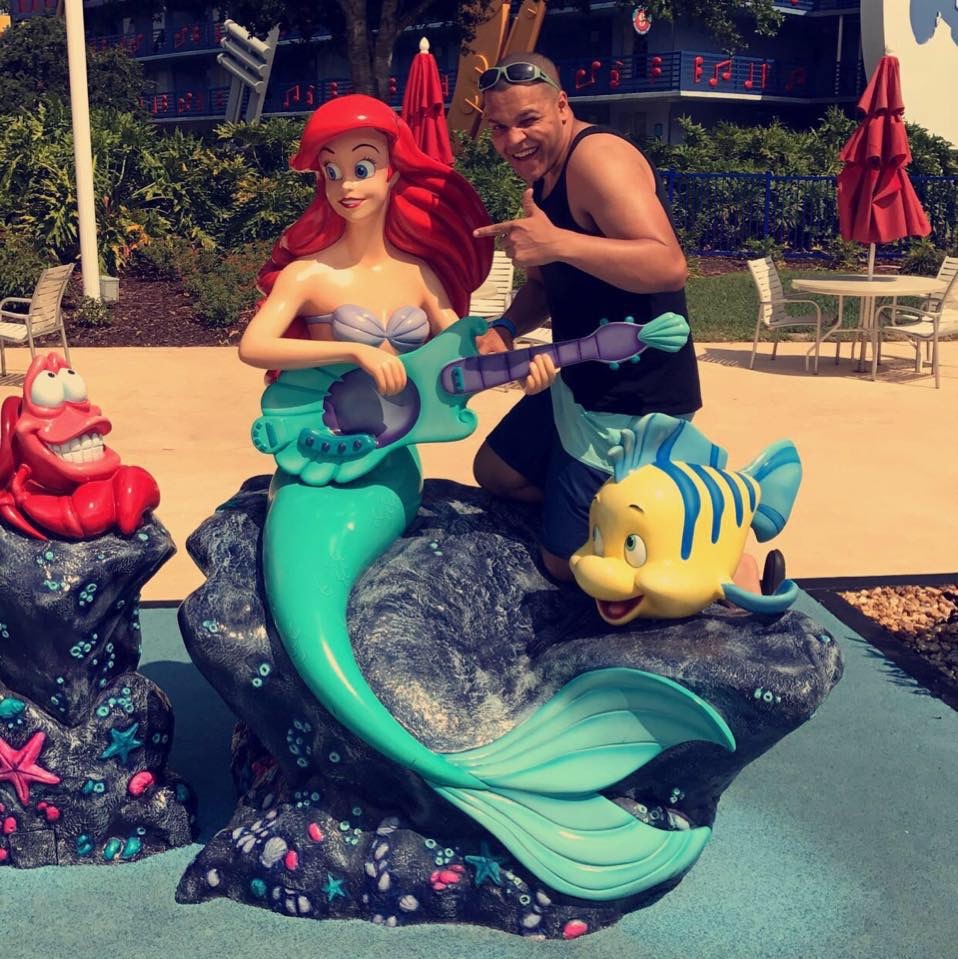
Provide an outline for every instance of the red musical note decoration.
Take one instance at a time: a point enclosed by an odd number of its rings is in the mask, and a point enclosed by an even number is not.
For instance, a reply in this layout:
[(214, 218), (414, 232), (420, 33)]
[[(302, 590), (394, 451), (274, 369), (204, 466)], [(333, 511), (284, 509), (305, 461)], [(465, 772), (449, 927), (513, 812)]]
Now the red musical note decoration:
[[(713, 74), (708, 82), (711, 87), (717, 87), (719, 82), (720, 76), (723, 81), (727, 81), (731, 80), (732, 74), (732, 59), (726, 59), (715, 64), (713, 68)], [(719, 71), (724, 67), (725, 69), (720, 75)]]
[(591, 72), (587, 81), (585, 79), (587, 72), (584, 68), (580, 68), (576, 71), (575, 78), (575, 89), (578, 90), (597, 84), (596, 72), (603, 66), (600, 60), (594, 60), (591, 64)]
[(192, 111), (194, 96), (192, 91), (188, 91), (183, 97), (178, 98), (177, 105), (177, 113), (180, 114)]
[(793, 69), (790, 73), (784, 88), (786, 92), (790, 92), (798, 86), (802, 86), (806, 83), (807, 77), (806, 71), (804, 65)]
[[(759, 65), (760, 70), (759, 89), (765, 89), (767, 82), (769, 66), (766, 62)], [(751, 90), (755, 84), (754, 77), (755, 63), (750, 63), (748, 77), (743, 83), (744, 88)]]
[(663, 61), (661, 56), (656, 55), (651, 57), (649, 60), (649, 65), (648, 74), (650, 78), (655, 79), (662, 75), (662, 63)]
[(393, 97), (397, 95), (398, 87), (398, 79), (394, 76), (388, 77), (387, 94), (389, 97)]
[(702, 56), (696, 56), (693, 61), (693, 79), (695, 83), (700, 83), (703, 71), (704, 57)]
[(338, 81), (329, 81), (329, 94), (330, 98), (338, 97), (339, 93)]
[(293, 104), (299, 104), (301, 97), (300, 85), (297, 84), (287, 89), (285, 93), (282, 101), (284, 109), (289, 110)]
[(167, 94), (159, 94), (154, 96), (152, 101), (151, 112), (155, 115), (159, 113), (165, 113), (169, 111), (169, 98)]
[(310, 84), (306, 87), (305, 98), (305, 105), (308, 107), (312, 107), (316, 101), (316, 89), (314, 84)]
[(615, 60), (610, 70), (610, 81), (609, 83), (610, 89), (617, 89), (621, 84), (621, 70), (624, 65), (622, 61)]

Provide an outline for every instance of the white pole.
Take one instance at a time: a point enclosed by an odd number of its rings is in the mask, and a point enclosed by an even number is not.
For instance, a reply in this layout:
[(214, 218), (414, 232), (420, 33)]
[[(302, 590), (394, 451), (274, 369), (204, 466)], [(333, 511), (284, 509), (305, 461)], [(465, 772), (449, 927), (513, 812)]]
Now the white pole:
[(874, 275), (874, 270), (876, 250), (876, 244), (872, 243), (869, 245), (868, 266), (868, 271), (867, 273), (868, 279), (872, 279)]
[(92, 150), (91, 143), (83, 11), (82, 0), (66, 0), (65, 4), (70, 95), (74, 144), (81, 266), (84, 295), (99, 301), (100, 292), (94, 196)]

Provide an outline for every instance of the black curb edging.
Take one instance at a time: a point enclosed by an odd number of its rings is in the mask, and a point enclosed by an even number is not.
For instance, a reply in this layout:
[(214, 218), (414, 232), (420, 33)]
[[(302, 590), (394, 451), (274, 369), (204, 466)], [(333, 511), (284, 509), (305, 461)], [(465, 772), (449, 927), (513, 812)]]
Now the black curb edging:
[(839, 591), (855, 591), (892, 585), (923, 586), (943, 586), (958, 583), (958, 574), (938, 574), (934, 575), (803, 580), (798, 583), (811, 597), (923, 687), (950, 707), (958, 712), (958, 682), (952, 680), (915, 651), (839, 595)]

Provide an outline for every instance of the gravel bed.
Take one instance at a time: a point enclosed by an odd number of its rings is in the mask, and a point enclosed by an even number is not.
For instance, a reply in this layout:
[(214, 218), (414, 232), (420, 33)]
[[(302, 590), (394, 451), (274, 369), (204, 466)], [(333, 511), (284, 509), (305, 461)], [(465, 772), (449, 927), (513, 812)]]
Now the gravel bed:
[(951, 683), (958, 683), (958, 583), (939, 586), (886, 586), (838, 594), (846, 601), (932, 665)]

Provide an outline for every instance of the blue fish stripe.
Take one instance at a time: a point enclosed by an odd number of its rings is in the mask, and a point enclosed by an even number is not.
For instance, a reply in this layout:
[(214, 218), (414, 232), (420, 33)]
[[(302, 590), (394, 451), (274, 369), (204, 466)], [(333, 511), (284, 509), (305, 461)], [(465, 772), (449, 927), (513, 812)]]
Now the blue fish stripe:
[(690, 469), (699, 477), (706, 489), (712, 504), (712, 516), (711, 541), (714, 545), (719, 539), (722, 520), (724, 515), (725, 501), (723, 494), (711, 473), (719, 471), (695, 464), (687, 464)]
[(728, 486), (731, 492), (735, 513), (736, 526), (742, 526), (744, 516), (742, 495), (735, 475), (727, 473), (723, 470), (716, 470), (717, 473)]
[(796, 450), (794, 446), (790, 446), (780, 450), (761, 465), (753, 474), (755, 480), (760, 484), (765, 478), (776, 470), (787, 465), (796, 464), (801, 464)]
[(721, 448), (714, 444), (712, 444), (709, 459), (709, 465), (714, 468), (719, 469), (720, 467), (720, 455), (722, 451)]
[(687, 421), (677, 421), (675, 429), (661, 445), (656, 453), (655, 465), (661, 469), (675, 482), (683, 501), (684, 519), (681, 546), (681, 559), (686, 560), (690, 557), (694, 541), (694, 528), (701, 510), (701, 498), (697, 488), (689, 476), (676, 464), (670, 458), (671, 452), (681, 434), (687, 425)]
[(743, 481), (747, 491), (749, 502), (749, 509), (750, 513), (755, 513), (757, 502), (756, 493), (759, 488), (757, 483), (747, 474), (740, 472), (734, 474)]
[(762, 503), (758, 508), (757, 512), (767, 518), (773, 525), (777, 532), (781, 532), (786, 523), (785, 517), (775, 509)]

